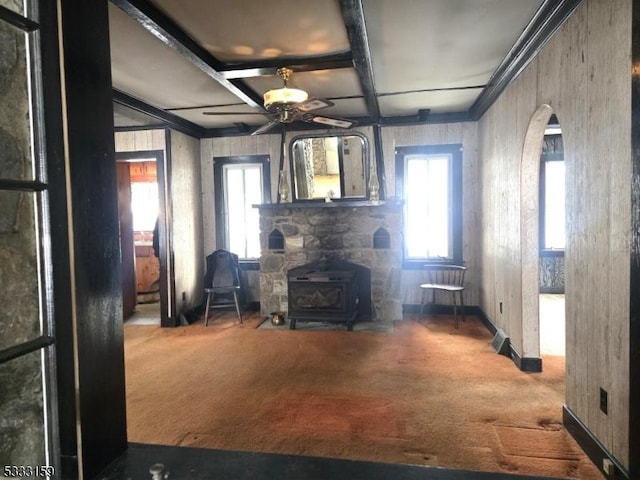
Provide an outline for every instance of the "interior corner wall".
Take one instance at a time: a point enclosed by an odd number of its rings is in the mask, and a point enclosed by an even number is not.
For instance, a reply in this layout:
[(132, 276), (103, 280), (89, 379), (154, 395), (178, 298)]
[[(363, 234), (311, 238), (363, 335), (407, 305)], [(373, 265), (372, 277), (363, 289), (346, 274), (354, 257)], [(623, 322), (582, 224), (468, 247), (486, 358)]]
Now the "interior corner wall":
[(169, 186), (172, 224), (172, 236), (176, 316), (202, 304), (204, 284), (203, 283), (205, 259), (203, 233), (203, 210), (201, 189), (200, 140), (171, 129), (169, 134), (170, 166), (170, 182)]
[[(629, 464), (629, 298), (631, 140), (631, 0), (584, 0), (529, 65), (505, 91), (479, 122), (479, 157), (481, 182), (481, 279), (480, 306), (496, 325), (505, 330), (522, 356), (522, 328), (520, 216), (520, 172), (522, 149), (529, 120), (539, 105), (548, 103), (557, 115), (562, 128), (567, 170), (566, 324), (566, 405), (611, 454), (626, 468)], [(608, 391), (609, 402), (608, 415), (599, 410), (599, 388)]]

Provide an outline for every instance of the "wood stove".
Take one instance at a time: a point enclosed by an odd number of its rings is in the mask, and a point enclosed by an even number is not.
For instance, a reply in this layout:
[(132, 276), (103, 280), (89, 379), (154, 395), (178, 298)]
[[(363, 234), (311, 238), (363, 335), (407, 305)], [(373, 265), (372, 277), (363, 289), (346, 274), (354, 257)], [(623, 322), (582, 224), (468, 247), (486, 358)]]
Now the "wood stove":
[(345, 322), (349, 331), (353, 330), (353, 325), (358, 318), (360, 310), (359, 306), (361, 302), (359, 288), (359, 271), (364, 268), (347, 262), (317, 262), (290, 269), (287, 274), (288, 286), (288, 316), (290, 320), (290, 328), (295, 330), (296, 320), (311, 321)]

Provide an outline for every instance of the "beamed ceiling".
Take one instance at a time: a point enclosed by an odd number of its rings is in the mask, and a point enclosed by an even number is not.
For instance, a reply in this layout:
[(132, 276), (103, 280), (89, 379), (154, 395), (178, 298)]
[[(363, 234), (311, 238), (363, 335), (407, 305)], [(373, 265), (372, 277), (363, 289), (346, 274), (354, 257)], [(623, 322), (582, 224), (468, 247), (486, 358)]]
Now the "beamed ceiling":
[[(109, 6), (115, 125), (121, 129), (164, 124), (199, 137), (246, 134), (271, 121), (263, 107), (262, 93), (283, 85), (275, 69), (285, 66), (293, 69), (291, 83), (314, 97), (330, 100), (334, 105), (318, 112), (324, 115), (353, 119), (361, 124), (389, 125), (478, 119), (580, 2), (578, 0), (147, 0), (112, 0)], [(292, 128), (318, 128), (306, 122), (296, 122)]]

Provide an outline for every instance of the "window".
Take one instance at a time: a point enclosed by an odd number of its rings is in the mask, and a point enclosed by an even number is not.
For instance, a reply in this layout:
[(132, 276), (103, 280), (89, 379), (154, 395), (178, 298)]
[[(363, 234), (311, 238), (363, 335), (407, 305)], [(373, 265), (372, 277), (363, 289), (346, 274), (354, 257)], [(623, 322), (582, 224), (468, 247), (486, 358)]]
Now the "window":
[(540, 172), (540, 250), (564, 251), (565, 245), (565, 165), (563, 153), (563, 147), (561, 135), (545, 135), (541, 157)]
[(157, 182), (131, 182), (131, 207), (133, 219), (133, 231), (153, 231), (159, 210), (159, 195)]
[(453, 263), (462, 263), (462, 241), (461, 234), (462, 212), (461, 206), (462, 188), (462, 161), (461, 144), (450, 145), (402, 147), (396, 149), (396, 192), (404, 200), (405, 216), (404, 234), (405, 242), (404, 248), (405, 266), (418, 265), (428, 262)]
[(214, 177), (216, 196), (216, 212), (217, 248), (224, 248), (238, 255), (242, 260), (257, 260), (260, 256), (260, 245), (259, 212), (253, 205), (268, 202), (270, 197), (269, 157), (264, 155), (243, 157), (226, 157), (214, 158)]

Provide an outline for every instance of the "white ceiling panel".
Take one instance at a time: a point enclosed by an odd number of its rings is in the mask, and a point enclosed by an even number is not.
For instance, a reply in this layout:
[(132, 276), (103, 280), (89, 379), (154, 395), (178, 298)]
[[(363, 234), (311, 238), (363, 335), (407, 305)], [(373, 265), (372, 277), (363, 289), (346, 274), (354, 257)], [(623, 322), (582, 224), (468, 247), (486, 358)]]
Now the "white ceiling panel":
[(268, 1), (244, 0), (152, 0), (153, 4), (174, 20), (191, 37), (218, 59), (227, 62), (237, 62), (291, 56), (313, 56), (348, 51), (350, 48), (338, 2), (334, 0), (272, 0)]
[(226, 112), (233, 111), (233, 109), (227, 108), (200, 108), (196, 109), (173, 111), (172, 113), (192, 122), (207, 128), (222, 128), (231, 126), (235, 123), (243, 123), (252, 126), (257, 126), (268, 122), (270, 119), (262, 115), (249, 113), (241, 115), (206, 115), (202, 112), (215, 112), (216, 110)]
[(364, 0), (363, 2), (377, 92), (382, 93), (426, 89), (484, 85), (509, 51), (541, 4), (541, 0), (409, 0), (394, 2), (386, 0)]
[(395, 116), (416, 115), (419, 109), (430, 109), (430, 113), (464, 112), (468, 110), (474, 102), (482, 89), (466, 89), (461, 90), (430, 92), (424, 92), (390, 96), (382, 97), (379, 98), (379, 103), (382, 116)]
[(345, 117), (364, 117), (368, 116), (366, 104), (362, 97), (357, 98), (339, 99), (333, 99), (334, 106), (324, 109), (316, 110), (314, 113), (321, 115)]
[(112, 81), (115, 88), (159, 108), (171, 108), (236, 103), (240, 102), (237, 98), (171, 48), (163, 44), (117, 7), (109, 3), (112, 73)]

